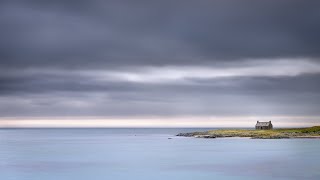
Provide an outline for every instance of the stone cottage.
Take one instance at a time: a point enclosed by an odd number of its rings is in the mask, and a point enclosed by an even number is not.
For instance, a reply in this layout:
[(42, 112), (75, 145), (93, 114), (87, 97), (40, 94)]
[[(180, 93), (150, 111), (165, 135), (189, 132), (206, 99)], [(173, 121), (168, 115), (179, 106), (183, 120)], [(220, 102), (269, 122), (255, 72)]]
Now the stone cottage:
[(257, 121), (255, 128), (257, 130), (269, 130), (273, 129), (273, 125), (272, 125), (271, 121), (267, 122), (261, 122)]

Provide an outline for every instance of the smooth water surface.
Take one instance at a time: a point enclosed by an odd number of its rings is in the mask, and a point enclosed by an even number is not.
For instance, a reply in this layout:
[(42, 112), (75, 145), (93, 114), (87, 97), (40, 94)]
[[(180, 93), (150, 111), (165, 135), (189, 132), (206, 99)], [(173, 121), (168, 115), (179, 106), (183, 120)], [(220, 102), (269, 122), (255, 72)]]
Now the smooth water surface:
[(98, 180), (102, 179), (119, 180), (131, 179), (144, 180), (182, 180), (243, 179), (247, 180), (254, 179), (309, 179), (320, 180), (320, 139), (291, 139), (265, 140), (242, 138), (203, 139), (179, 137), (173, 136), (180, 132), (196, 131), (193, 129), (0, 129), (0, 180)]

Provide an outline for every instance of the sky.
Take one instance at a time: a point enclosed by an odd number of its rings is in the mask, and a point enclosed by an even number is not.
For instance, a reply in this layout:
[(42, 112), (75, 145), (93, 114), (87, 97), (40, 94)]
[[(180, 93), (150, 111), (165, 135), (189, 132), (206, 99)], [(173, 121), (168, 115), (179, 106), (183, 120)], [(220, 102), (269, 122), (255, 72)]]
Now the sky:
[(123, 0), (54, 0), (0, 0), (0, 127), (40, 127), (44, 126), (65, 127), (192, 127), (210, 127), (253, 126), (257, 120), (273, 121), (275, 127), (320, 125), (320, 1), (282, 0), (259, 1), (255, 0), (143, 0), (137, 1)]

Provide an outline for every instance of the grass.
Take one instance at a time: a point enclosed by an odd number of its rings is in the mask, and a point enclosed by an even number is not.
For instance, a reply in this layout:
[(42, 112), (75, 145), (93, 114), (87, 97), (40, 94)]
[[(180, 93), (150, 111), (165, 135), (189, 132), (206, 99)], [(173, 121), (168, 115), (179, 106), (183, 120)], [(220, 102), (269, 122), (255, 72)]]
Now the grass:
[(273, 139), (284, 138), (305, 137), (313, 137), (320, 136), (320, 126), (313, 126), (315, 127), (303, 128), (285, 128), (281, 129), (265, 130), (255, 130), (233, 129), (228, 129), (212, 130), (204, 132), (195, 132), (191, 135), (194, 136), (198, 136), (198, 137), (210, 135), (210, 136), (219, 137), (247, 137), (263, 139)]

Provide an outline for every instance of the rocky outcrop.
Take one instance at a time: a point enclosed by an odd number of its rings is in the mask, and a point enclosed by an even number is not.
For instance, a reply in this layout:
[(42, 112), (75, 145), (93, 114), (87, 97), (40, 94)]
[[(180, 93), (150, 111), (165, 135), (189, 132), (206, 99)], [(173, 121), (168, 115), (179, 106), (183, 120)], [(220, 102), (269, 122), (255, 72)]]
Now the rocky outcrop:
[(193, 137), (194, 135), (194, 133), (180, 133), (175, 136), (178, 136), (189, 137)]
[(266, 130), (259, 130), (237, 129), (221, 129), (202, 132), (198, 132), (180, 133), (176, 135), (178, 136), (188, 137), (203, 138), (213, 138), (234, 137), (248, 137), (254, 139), (277, 139), (298, 138), (320, 138), (320, 126), (313, 126), (315, 127), (305, 128), (286, 128), (282, 129)]
[(216, 136), (212, 135), (196, 135), (193, 137), (198, 138), (216, 138)]

